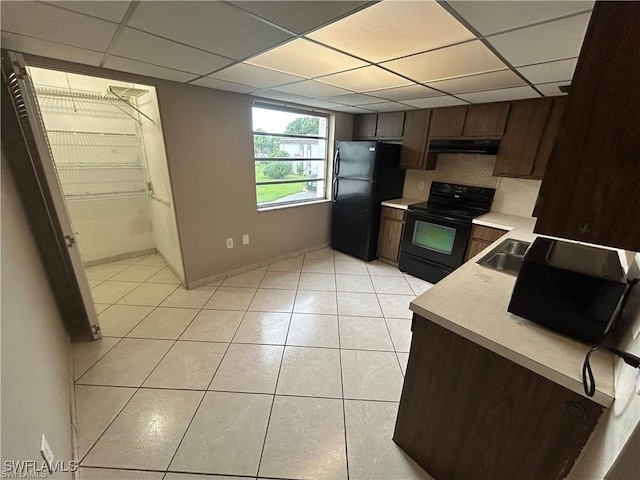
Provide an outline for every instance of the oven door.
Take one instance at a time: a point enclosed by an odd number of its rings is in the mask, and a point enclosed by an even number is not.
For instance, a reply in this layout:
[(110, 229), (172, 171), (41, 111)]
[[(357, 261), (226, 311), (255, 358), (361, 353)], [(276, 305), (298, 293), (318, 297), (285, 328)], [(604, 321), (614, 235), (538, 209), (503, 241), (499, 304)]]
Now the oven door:
[(463, 263), (471, 228), (471, 222), (409, 210), (407, 216), (402, 243), (402, 251), (425, 260), (447, 266), (455, 269)]

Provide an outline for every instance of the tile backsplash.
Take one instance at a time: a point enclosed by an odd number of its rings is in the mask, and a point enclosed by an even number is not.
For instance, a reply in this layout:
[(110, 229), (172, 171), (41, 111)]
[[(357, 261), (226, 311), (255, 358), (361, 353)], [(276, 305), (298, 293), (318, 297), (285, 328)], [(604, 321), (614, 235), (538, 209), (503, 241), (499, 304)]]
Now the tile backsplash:
[[(429, 171), (407, 170), (403, 190), (403, 197), (424, 200), (428, 198), (431, 181), (435, 181), (496, 188), (496, 192), (491, 211), (507, 214), (527, 217), (531, 217), (541, 182), (536, 180), (496, 177), (492, 175), (497, 156), (483, 155), (455, 154), (439, 154), (435, 171)], [(418, 188), (423, 185), (423, 189)]]

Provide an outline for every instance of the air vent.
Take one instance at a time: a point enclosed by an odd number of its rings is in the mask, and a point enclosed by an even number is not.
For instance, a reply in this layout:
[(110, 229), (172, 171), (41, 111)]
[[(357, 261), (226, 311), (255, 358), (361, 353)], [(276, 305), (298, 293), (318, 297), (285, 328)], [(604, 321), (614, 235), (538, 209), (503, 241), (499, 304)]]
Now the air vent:
[(568, 93), (569, 91), (570, 85), (562, 85), (557, 87), (562, 93)]

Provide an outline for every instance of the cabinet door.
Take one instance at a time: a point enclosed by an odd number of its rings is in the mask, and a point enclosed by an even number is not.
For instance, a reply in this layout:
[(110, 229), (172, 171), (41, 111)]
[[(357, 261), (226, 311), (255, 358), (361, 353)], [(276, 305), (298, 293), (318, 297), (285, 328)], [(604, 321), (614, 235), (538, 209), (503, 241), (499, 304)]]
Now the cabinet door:
[(535, 231), (539, 233), (636, 251), (640, 251), (640, 223), (638, 219), (638, 207), (640, 203), (640, 96), (637, 89), (640, 84), (640, 2), (596, 2), (574, 75), (558, 134), (543, 182), (544, 195)]
[(539, 146), (551, 108), (552, 100), (545, 98), (513, 102), (506, 127), (506, 131), (501, 141), (494, 170), (494, 176), (521, 177), (526, 177), (532, 174)]
[(469, 106), (464, 126), (463, 136), (480, 136), (485, 137), (498, 136), (502, 136), (504, 132), (510, 107), (510, 102), (501, 102), (486, 104)]
[(354, 115), (354, 119), (353, 138), (374, 138), (376, 134), (377, 118), (377, 114), (373, 113), (371, 114)]
[(403, 210), (386, 207), (382, 207), (381, 221), (380, 226), (378, 244), (378, 257), (382, 260), (388, 263), (397, 264), (399, 258), (401, 241), (404, 225), (405, 213)]
[(472, 228), (469, 243), (465, 257), (465, 262), (484, 250), (494, 242), (508, 232), (504, 230), (473, 224)]
[(406, 112), (406, 116), (405, 120), (400, 163), (400, 168), (417, 169), (424, 169), (427, 137), (429, 126), (429, 122), (431, 110), (415, 110)]
[(566, 97), (559, 97), (554, 99), (550, 112), (537, 153), (531, 178), (542, 179), (550, 157), (553, 145), (555, 141), (566, 101)]
[(386, 138), (389, 137), (402, 137), (405, 118), (405, 112), (389, 112), (387, 113), (378, 113), (377, 118), (376, 137)]
[(461, 107), (451, 107), (435, 109), (432, 112), (429, 130), (429, 137), (446, 137), (450, 138), (457, 137), (462, 137), (467, 110), (466, 106)]

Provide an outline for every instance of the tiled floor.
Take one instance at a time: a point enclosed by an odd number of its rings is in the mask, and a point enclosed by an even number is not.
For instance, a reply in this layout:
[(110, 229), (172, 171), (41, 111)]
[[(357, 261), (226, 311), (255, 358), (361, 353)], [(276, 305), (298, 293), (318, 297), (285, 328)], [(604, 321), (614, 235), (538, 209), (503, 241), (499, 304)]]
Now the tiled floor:
[(328, 479), (394, 479), (431, 478), (391, 441), (411, 338), (409, 302), (431, 286), (380, 262), (365, 263), (326, 248), (193, 290), (184, 291), (158, 254), (87, 268), (104, 336), (100, 341), (74, 341), (74, 353), (81, 473), (83, 479), (205, 479), (227, 478)]

